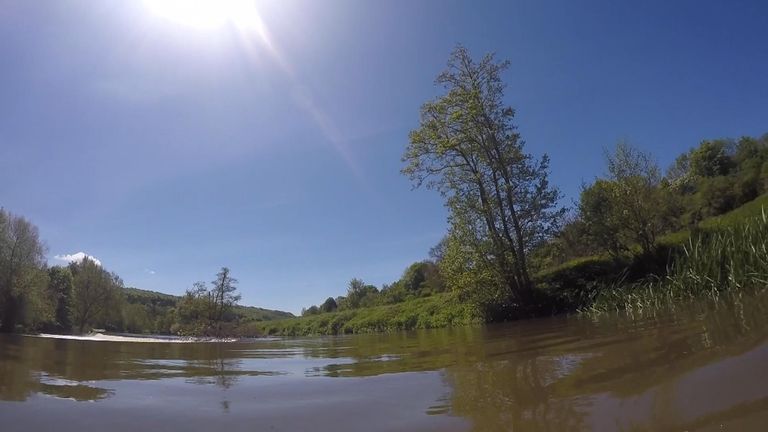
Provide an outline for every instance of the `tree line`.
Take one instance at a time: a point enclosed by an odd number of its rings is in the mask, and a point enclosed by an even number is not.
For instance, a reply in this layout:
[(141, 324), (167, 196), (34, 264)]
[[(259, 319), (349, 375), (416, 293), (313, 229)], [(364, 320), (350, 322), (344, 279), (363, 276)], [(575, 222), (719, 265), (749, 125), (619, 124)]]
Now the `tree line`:
[(237, 281), (224, 266), (209, 286), (199, 281), (179, 300), (171, 296), (162, 297), (138, 294), (138, 290), (125, 289), (123, 281), (118, 275), (107, 270), (94, 260), (87, 257), (66, 266), (48, 266), (45, 258), (46, 248), (39, 236), (38, 228), (24, 217), (0, 209), (0, 332), (25, 331), (41, 331), (63, 333), (83, 333), (94, 328), (123, 332), (219, 336), (236, 333), (242, 318), (241, 314), (233, 313), (240, 298), (236, 287)]
[(118, 309), (119, 290), (123, 283), (118, 276), (103, 269), (91, 259), (87, 258), (64, 267), (58, 266), (48, 267), (45, 258), (46, 249), (39, 237), (38, 229), (25, 218), (0, 209), (0, 330), (4, 332), (14, 331), (20, 328), (68, 332), (73, 330), (82, 332), (86, 327), (94, 325), (109, 326), (115, 321), (114, 311)]
[(432, 295), (446, 292), (447, 288), (438, 267), (439, 255), (433, 255), (430, 259), (411, 264), (404, 272), (400, 279), (390, 284), (384, 284), (380, 289), (373, 285), (367, 284), (361, 279), (357, 278), (350, 279), (345, 296), (328, 297), (322, 304), (314, 305), (302, 309), (301, 315), (306, 316), (324, 313), (400, 303), (418, 298), (427, 297)]
[(676, 158), (675, 162), (663, 173), (653, 156), (625, 142), (619, 143), (613, 151), (606, 154), (607, 174), (583, 186), (576, 208), (557, 235), (537, 248), (538, 267), (543, 269), (581, 257), (604, 254), (615, 257), (633, 253), (650, 254), (664, 235), (682, 230), (697, 231), (699, 223), (708, 218), (726, 213), (768, 192), (768, 134), (761, 137), (706, 140)]

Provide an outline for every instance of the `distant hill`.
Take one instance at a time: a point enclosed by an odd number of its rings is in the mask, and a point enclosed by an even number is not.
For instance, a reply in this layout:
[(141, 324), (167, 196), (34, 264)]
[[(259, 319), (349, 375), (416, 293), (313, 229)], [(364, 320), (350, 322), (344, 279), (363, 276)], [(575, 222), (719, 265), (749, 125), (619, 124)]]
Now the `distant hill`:
[[(123, 289), (126, 301), (130, 304), (140, 304), (154, 310), (162, 310), (174, 307), (182, 297), (173, 295), (130, 287)], [(251, 306), (239, 306), (234, 307), (234, 312), (249, 321), (269, 321), (295, 317), (292, 313), (283, 311), (272, 310)]]

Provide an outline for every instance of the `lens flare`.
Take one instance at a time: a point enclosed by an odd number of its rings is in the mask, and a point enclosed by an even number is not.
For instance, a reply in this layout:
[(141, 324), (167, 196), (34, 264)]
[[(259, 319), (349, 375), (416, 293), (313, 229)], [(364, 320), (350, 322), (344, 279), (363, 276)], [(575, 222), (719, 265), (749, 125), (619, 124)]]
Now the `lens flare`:
[(146, 0), (145, 2), (150, 10), (156, 15), (182, 25), (200, 29), (212, 29), (228, 25), (234, 25), (240, 28), (258, 28), (260, 21), (260, 17), (253, 1), (245, 0)]
[(216, 31), (225, 28), (232, 28), (236, 34), (246, 58), (252, 60), (258, 59), (261, 53), (266, 52), (269, 56), (280, 68), (282, 72), (289, 80), (291, 88), (291, 95), (299, 107), (304, 111), (357, 177), (362, 178), (362, 174), (345, 144), (345, 138), (331, 117), (324, 112), (314, 96), (312, 89), (300, 85), (300, 81), (291, 65), (275, 44), (267, 27), (263, 21), (254, 0), (145, 0), (146, 8), (156, 16), (174, 23), (196, 30)]

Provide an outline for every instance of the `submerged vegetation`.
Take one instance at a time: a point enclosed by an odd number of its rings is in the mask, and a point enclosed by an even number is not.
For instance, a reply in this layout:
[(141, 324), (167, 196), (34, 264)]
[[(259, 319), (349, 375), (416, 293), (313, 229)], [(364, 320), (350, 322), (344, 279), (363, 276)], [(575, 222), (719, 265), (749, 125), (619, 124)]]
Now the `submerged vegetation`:
[(430, 258), (410, 265), (399, 280), (380, 288), (352, 278), (344, 296), (332, 297), (304, 309), (301, 318), (293, 319), (291, 314), (237, 306), (236, 282), (225, 267), (210, 286), (198, 282), (181, 298), (124, 287), (119, 277), (88, 258), (65, 267), (47, 267), (36, 227), (24, 218), (0, 209), (0, 330), (84, 331), (96, 327), (119, 331), (208, 335), (252, 335), (261, 333), (294, 335), (374, 332), (462, 325), (578, 311), (589, 313), (657, 308), (699, 297), (716, 298), (764, 288), (768, 280), (768, 223), (764, 209), (768, 204), (768, 136), (708, 140), (679, 156), (667, 171), (660, 169), (653, 156), (624, 141), (605, 153), (606, 173), (584, 185), (574, 209), (562, 208), (560, 191), (549, 183), (549, 156), (532, 157), (513, 122), (516, 110), (505, 104), (505, 86), (501, 76), (510, 64), (487, 54), (477, 62), (461, 45), (451, 54), (447, 69), (436, 78), (444, 93), (422, 106), (418, 127), (410, 133), (403, 159), (403, 171), (417, 188), (423, 185), (440, 193), (448, 210), (449, 229), (442, 241), (430, 251)]

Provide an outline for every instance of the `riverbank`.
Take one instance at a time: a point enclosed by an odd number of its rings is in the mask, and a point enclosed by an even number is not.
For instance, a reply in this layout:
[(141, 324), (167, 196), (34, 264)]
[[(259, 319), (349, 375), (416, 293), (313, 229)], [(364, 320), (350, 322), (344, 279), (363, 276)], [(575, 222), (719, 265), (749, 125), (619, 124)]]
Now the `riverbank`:
[[(595, 315), (622, 310), (633, 312), (659, 310), (702, 299), (716, 301), (721, 298), (760, 293), (768, 284), (768, 214), (763, 210), (768, 204), (768, 196), (763, 196), (728, 213), (702, 221), (693, 232), (686, 230), (661, 237), (653, 254), (638, 254), (621, 257), (585, 257), (562, 265), (535, 276), (537, 288), (556, 305), (554, 312)], [(442, 293), (400, 303), (312, 315), (291, 319), (258, 323), (256, 329), (264, 335), (298, 336), (361, 333), (382, 333), (406, 330), (462, 326), (483, 323), (482, 317), (453, 293)]]
[(296, 336), (362, 333), (382, 333), (406, 330), (438, 328), (479, 324), (483, 322), (469, 305), (458, 301), (452, 293), (439, 293), (431, 296), (394, 304), (332, 312), (291, 319), (265, 322), (257, 324), (257, 330), (264, 335)]
[(589, 313), (599, 313), (614, 310), (634, 310), (651, 309), (702, 298), (717, 301), (722, 297), (730, 297), (762, 292), (768, 284), (768, 215), (763, 212), (760, 217), (747, 220), (711, 231), (705, 231), (689, 238), (676, 258), (670, 263), (666, 276), (659, 278), (649, 278), (604, 289), (598, 294), (593, 303), (582, 311)]

